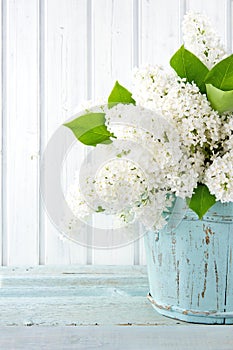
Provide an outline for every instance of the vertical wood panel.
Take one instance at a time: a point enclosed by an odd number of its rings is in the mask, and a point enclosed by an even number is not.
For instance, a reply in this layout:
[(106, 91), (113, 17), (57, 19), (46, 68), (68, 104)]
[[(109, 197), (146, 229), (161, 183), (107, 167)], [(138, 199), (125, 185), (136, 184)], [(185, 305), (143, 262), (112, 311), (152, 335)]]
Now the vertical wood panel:
[[(103, 97), (107, 98), (116, 80), (130, 89), (132, 74), (132, 66), (135, 64), (134, 59), (137, 54), (134, 50), (133, 33), (133, 16), (134, 10), (133, 5), (133, 1), (129, 0), (124, 1), (104, 0), (92, 1), (93, 27), (93, 98)], [(124, 247), (110, 250), (93, 250), (93, 264), (133, 264), (134, 260), (134, 245), (132, 244)]]
[[(87, 1), (83, 0), (78, 1), (74, 0), (50, 0), (45, 2), (45, 24), (46, 28), (45, 32), (44, 59), (44, 95), (46, 98), (44, 108), (44, 116), (43, 145), (45, 146), (49, 139), (58, 127), (67, 120), (67, 118), (71, 117), (79, 104), (87, 99), (87, 48), (86, 11)], [(86, 263), (86, 248), (80, 246), (67, 240), (63, 241), (59, 238), (59, 234), (53, 226), (44, 212), (42, 226), (44, 231), (45, 247), (45, 254), (44, 259), (46, 264), (62, 264), (77, 263), (82, 264)], [(68, 182), (68, 176), (66, 173), (66, 179)]]
[[(133, 67), (139, 67), (143, 64), (142, 61), (142, 55), (143, 57), (142, 50), (142, 14), (143, 4), (142, 0), (138, 0), (135, 2), (133, 2), (134, 7), (133, 8), (134, 12), (133, 13), (133, 50), (134, 54), (133, 59)], [(145, 256), (144, 239), (143, 234), (145, 234), (145, 229), (142, 225), (138, 224), (138, 229), (140, 230), (141, 238), (134, 242), (134, 265), (145, 265), (146, 263)]]
[[(39, 0), (39, 35), (38, 41), (39, 40), (38, 44), (39, 58), (39, 74), (38, 79), (39, 79), (38, 83), (39, 89), (39, 115), (40, 123), (39, 121), (40, 135), (39, 141), (40, 155), (40, 166), (42, 159), (42, 154), (44, 150), (45, 145), (44, 144), (44, 133), (43, 135), (45, 129), (44, 125), (45, 121), (45, 108), (46, 104), (45, 85), (45, 39), (46, 35), (45, 35), (47, 27), (46, 26), (46, 15), (47, 15), (45, 3), (46, 0)], [(40, 265), (45, 263), (45, 241), (44, 218), (44, 209), (41, 196), (39, 199), (39, 231), (38, 246), (39, 244), (38, 251), (39, 257), (38, 262)]]
[(7, 106), (4, 112), (4, 132), (6, 157), (4, 187), (4, 229), (7, 236), (8, 259), (5, 264), (15, 265), (20, 264), (36, 264), (38, 261), (38, 168), (39, 152), (38, 137), (39, 133), (38, 122), (38, 13), (38, 0), (27, 1), (25, 0), (16, 1), (10, 0), (4, 2), (7, 7), (6, 30), (7, 40), (6, 53), (7, 57), (6, 72), (6, 100)]
[(2, 46), (6, 43), (4, 38), (5, 32), (4, 30), (5, 26), (3, 22), (3, 1), (1, 1), (0, 4), (0, 26), (1, 30), (0, 39), (1, 63), (0, 74), (0, 106), (2, 106), (1, 110), (0, 131), (0, 184), (0, 266), (3, 265), (3, 223), (2, 216), (3, 212), (2, 189), (2, 179), (3, 181), (2, 175), (3, 173), (2, 164), (3, 156), (2, 158), (3, 148), (3, 141), (2, 137), (3, 119), (4, 110), (3, 99), (4, 93), (3, 89), (4, 85), (3, 66), (5, 65), (5, 54), (4, 56), (5, 51)]
[(232, 44), (233, 37), (233, 32), (232, 34), (233, 27), (232, 29), (233, 19), (233, 7), (232, 0), (225, 0), (225, 6), (226, 28), (226, 43), (229, 54), (230, 53), (232, 52), (233, 42)]
[(133, 11), (132, 0), (119, 1), (113, 0), (99, 0), (97, 1), (93, 1), (93, 80), (93, 98), (101, 96), (105, 98), (108, 96), (116, 80), (130, 88), (131, 78), (132, 61), (133, 57), (132, 47)]
[(152, 0), (141, 0), (142, 3), (141, 8), (141, 62), (143, 65), (148, 64), (162, 64), (167, 67), (169, 64), (169, 60), (172, 54), (177, 50), (179, 43), (179, 1), (161, 0), (154, 1)]

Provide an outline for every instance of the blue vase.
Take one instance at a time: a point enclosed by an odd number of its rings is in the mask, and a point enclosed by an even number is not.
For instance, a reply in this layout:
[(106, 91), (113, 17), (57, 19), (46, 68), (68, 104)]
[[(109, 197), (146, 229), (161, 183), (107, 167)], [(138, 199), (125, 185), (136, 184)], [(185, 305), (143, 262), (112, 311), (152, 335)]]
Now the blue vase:
[[(145, 238), (145, 242), (150, 290), (148, 297), (155, 309), (160, 313), (166, 316), (189, 322), (209, 324), (233, 324), (233, 209), (233, 203), (228, 203), (224, 204), (217, 202), (206, 214), (201, 221), (192, 210), (184, 211), (184, 217), (178, 226), (171, 230), (163, 229), (157, 234), (151, 231), (146, 233)], [(184, 207), (185, 205), (184, 201), (180, 200)]]

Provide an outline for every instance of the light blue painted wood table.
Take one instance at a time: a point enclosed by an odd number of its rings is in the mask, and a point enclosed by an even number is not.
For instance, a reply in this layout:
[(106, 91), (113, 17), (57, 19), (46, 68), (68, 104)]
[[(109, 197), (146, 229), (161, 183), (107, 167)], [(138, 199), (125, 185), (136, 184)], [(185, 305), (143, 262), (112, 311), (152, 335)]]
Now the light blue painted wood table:
[(228, 350), (233, 350), (233, 326), (211, 326), (193, 325), (161, 316), (154, 311), (146, 297), (148, 290), (148, 284), (145, 266), (66, 266), (56, 267), (41, 266), (20, 268), (6, 267), (0, 268), (0, 350), (17, 349), (111, 349), (178, 349), (191, 350), (195, 349)]

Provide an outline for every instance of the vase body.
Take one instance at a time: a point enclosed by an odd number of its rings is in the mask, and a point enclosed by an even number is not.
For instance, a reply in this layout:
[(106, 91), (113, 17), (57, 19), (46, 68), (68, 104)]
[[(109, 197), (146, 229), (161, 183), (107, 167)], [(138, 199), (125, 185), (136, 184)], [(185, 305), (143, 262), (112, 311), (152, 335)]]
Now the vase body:
[(194, 212), (187, 210), (180, 224), (169, 232), (164, 227), (157, 236), (154, 232), (147, 232), (145, 236), (145, 243), (150, 291), (148, 298), (157, 311), (166, 316), (189, 322), (211, 324), (233, 324), (233, 212), (233, 203), (229, 203), (223, 204), (218, 202), (209, 210), (202, 220), (199, 220)]

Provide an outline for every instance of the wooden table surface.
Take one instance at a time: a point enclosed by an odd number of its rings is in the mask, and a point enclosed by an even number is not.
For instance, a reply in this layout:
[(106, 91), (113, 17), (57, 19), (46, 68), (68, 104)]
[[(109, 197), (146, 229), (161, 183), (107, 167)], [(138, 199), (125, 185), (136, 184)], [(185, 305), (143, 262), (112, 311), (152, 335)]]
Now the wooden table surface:
[(41, 266), (37, 267), (0, 267), (0, 350), (17, 349), (111, 349), (182, 349), (187, 350), (199, 349), (233, 350), (233, 326), (216, 326), (194, 325), (160, 316), (152, 307), (146, 297), (148, 290), (148, 283), (145, 266)]

